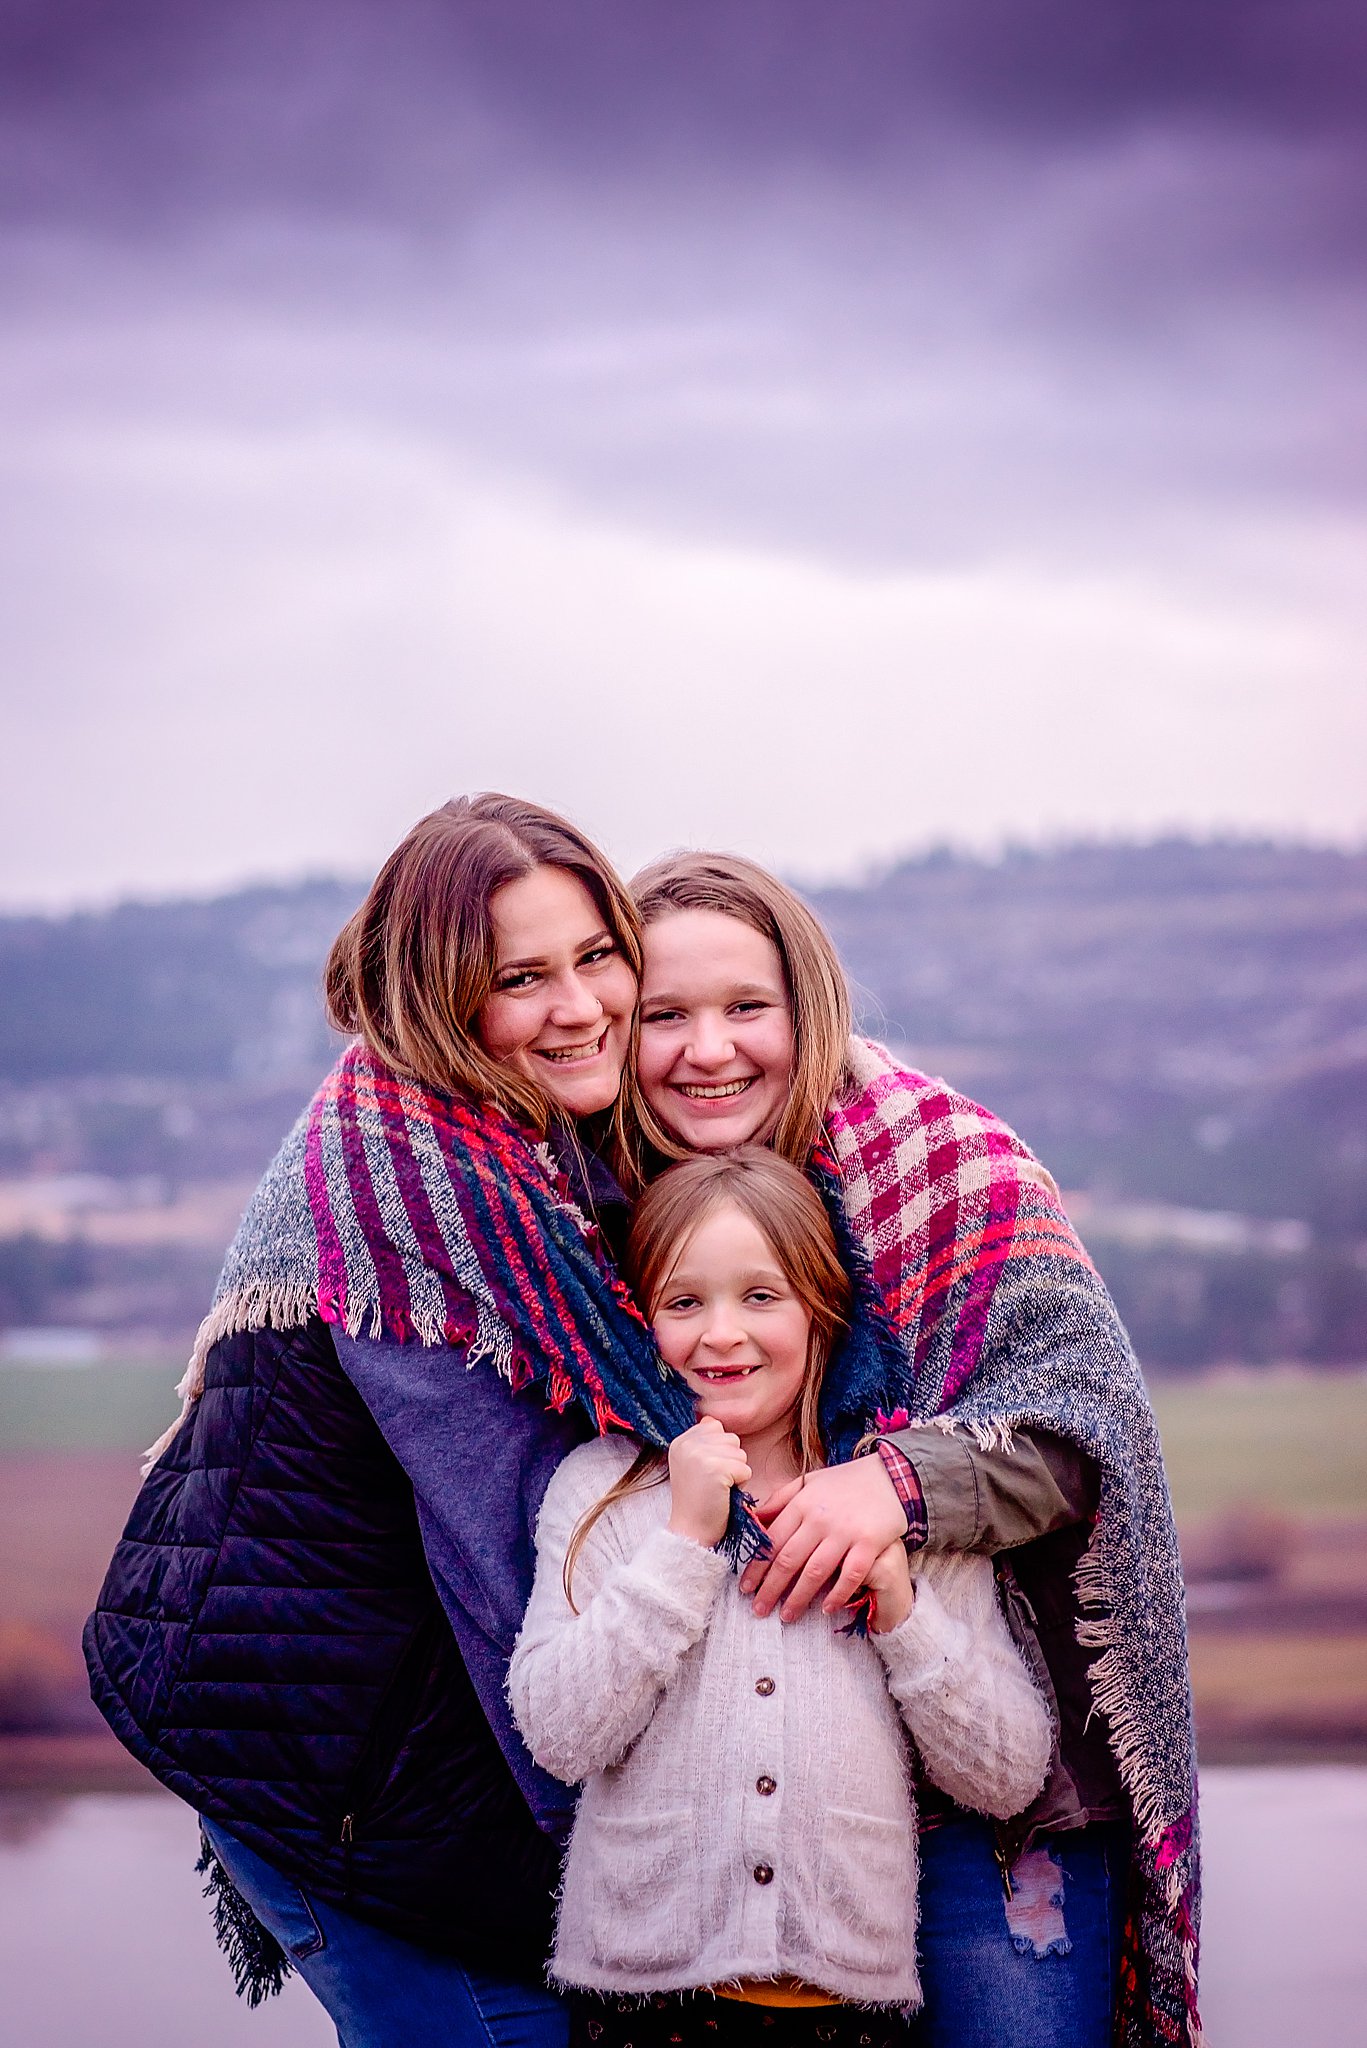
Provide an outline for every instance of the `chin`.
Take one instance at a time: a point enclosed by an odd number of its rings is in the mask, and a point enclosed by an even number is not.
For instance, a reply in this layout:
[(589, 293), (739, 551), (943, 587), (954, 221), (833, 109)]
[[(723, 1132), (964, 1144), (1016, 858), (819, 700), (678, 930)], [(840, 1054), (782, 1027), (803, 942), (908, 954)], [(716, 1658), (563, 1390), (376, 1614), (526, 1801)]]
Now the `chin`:
[(674, 1128), (673, 1135), (691, 1151), (702, 1153), (722, 1152), (756, 1140), (759, 1128), (751, 1118), (732, 1126), (711, 1120), (701, 1121), (697, 1128)]
[(616, 1065), (595, 1063), (596, 1071), (560, 1075), (539, 1065), (531, 1069), (539, 1087), (550, 1102), (569, 1117), (582, 1118), (605, 1112), (615, 1103), (622, 1087), (625, 1065), (620, 1060)]
[(575, 1118), (585, 1118), (608, 1110), (616, 1100), (621, 1085), (619, 1078), (615, 1085), (586, 1086), (581, 1089), (547, 1090), (550, 1100), (565, 1113)]

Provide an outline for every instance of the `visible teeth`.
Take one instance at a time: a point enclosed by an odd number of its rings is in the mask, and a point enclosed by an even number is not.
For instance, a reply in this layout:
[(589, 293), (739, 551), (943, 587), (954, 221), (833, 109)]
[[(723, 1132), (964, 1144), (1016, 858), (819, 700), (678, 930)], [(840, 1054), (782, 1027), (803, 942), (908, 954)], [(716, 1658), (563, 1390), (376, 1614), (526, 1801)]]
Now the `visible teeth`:
[(601, 1038), (586, 1044), (568, 1047), (540, 1049), (543, 1057), (555, 1062), (567, 1062), (582, 1059), (595, 1054), (599, 1051), (602, 1042)]
[(737, 1095), (750, 1086), (753, 1076), (719, 1085), (689, 1084), (680, 1084), (681, 1090), (686, 1096), (698, 1099), (717, 1099)]
[(700, 1376), (709, 1381), (719, 1381), (748, 1376), (759, 1368), (755, 1366), (736, 1369), (712, 1369), (698, 1368)]

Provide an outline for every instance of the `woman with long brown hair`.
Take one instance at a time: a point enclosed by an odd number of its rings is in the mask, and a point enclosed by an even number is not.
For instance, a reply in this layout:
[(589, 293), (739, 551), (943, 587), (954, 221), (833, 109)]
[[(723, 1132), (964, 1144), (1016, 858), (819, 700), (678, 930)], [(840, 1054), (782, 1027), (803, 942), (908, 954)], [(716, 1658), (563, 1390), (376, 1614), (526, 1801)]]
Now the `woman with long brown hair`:
[(510, 1722), (503, 1681), (533, 1575), (533, 1524), (544, 1487), (566, 1451), (599, 1428), (622, 1423), (659, 1442), (693, 1420), (682, 1391), (669, 1412), (648, 1334), (625, 1302), (599, 1242), (622, 1198), (596, 1151), (611, 1134), (633, 1031), (640, 953), (636, 913), (607, 861), (569, 822), (531, 804), (489, 794), (442, 805), (407, 834), (331, 950), (326, 984), (332, 1022), (353, 1039), (267, 1173), (242, 1222), (183, 1387), (184, 1414), (159, 1445), (85, 1637), (94, 1696), (121, 1740), (200, 1814), (220, 1936), (252, 2003), (295, 1967), (328, 2009), (347, 2048), (555, 2047), (564, 2037), (564, 2011), (542, 1979), (568, 1794), (530, 1760)]
[(1067, 1220), (1050, 1176), (1006, 1126), (977, 1105), (850, 1032), (850, 1002), (834, 947), (807, 905), (759, 865), (732, 855), (685, 852), (654, 863), (632, 885), (646, 933), (638, 1067), (642, 1105), (639, 1172), (688, 1155), (762, 1141), (802, 1168), (838, 1175), (845, 1211), (905, 1357), (907, 1397), (872, 1457), (794, 1478), (758, 1505), (774, 1549), (744, 1577), (758, 1614), (798, 1622), (818, 1600), (835, 1615), (896, 1537), (921, 1550), (992, 1552), (1012, 1625), (1054, 1706), (1058, 1742), (1046, 1786), (1021, 1820), (997, 1829), (931, 1793), (922, 1803), (924, 2038), (931, 2048), (1044, 2048), (1199, 2042), (1195, 1973), (1199, 1893), (1192, 1732), (1180, 1569), (1157, 1433), (1138, 1367), (1108, 1295)]

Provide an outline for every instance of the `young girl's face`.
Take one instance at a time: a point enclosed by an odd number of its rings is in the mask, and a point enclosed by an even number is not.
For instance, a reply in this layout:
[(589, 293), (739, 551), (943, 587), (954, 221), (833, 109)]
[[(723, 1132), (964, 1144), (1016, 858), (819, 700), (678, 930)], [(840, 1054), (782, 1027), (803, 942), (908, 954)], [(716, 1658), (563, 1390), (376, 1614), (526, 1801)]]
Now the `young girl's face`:
[(653, 1307), (652, 1324), (663, 1359), (683, 1377), (697, 1398), (699, 1417), (714, 1417), (743, 1440), (788, 1427), (795, 1410), (808, 1369), (811, 1317), (782, 1268), (768, 1239), (744, 1211), (729, 1203), (712, 1211), (683, 1243)]
[(794, 1050), (791, 1004), (778, 951), (769, 939), (738, 919), (716, 911), (691, 909), (668, 912), (645, 931), (637, 1077), (644, 1097), (662, 1124), (690, 1151), (710, 1152), (769, 1137), (786, 1105), (791, 1091)]

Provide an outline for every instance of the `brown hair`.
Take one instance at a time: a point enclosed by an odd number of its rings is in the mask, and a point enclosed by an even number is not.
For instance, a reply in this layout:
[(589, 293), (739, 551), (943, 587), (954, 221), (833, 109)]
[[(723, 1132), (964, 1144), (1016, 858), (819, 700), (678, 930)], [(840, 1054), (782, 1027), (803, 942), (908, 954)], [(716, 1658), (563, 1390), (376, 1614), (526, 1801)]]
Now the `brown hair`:
[(363, 903), (337, 936), (325, 967), (325, 993), (329, 1017), (338, 1030), (359, 1036), (392, 1067), (437, 1092), (465, 1092), (545, 1131), (550, 1115), (549, 1101), (528, 1076), (486, 1054), (472, 1026), (494, 980), (495, 944), (489, 903), (497, 890), (543, 866), (561, 868), (582, 882), (638, 983), (641, 969), (640, 927), (634, 905), (606, 858), (570, 822), (543, 807), (497, 792), (455, 798), (420, 819), (386, 861)]
[[(703, 910), (717, 912), (746, 924), (774, 945), (781, 963), (791, 1007), (795, 1054), (791, 1090), (770, 1143), (779, 1155), (801, 1167), (822, 1134), (827, 1109), (843, 1078), (852, 1021), (848, 984), (831, 939), (811, 909), (790, 888), (758, 864), (733, 854), (681, 851), (661, 857), (639, 872), (630, 885), (644, 928), (674, 911)], [(689, 1155), (643, 1101), (636, 1108), (646, 1142), (664, 1158), (679, 1159)]]
[[(703, 1222), (720, 1208), (733, 1205), (749, 1218), (765, 1238), (811, 1320), (806, 1373), (794, 1415), (791, 1442), (800, 1472), (822, 1465), (826, 1453), (819, 1425), (820, 1391), (825, 1368), (852, 1309), (852, 1285), (839, 1254), (832, 1226), (820, 1196), (798, 1168), (766, 1147), (748, 1143), (725, 1153), (693, 1155), (666, 1170), (646, 1188), (634, 1210), (623, 1268), (646, 1315), (652, 1315), (689, 1241)], [(665, 1478), (667, 1454), (654, 1446), (643, 1447), (632, 1466), (577, 1523), (568, 1547), (562, 1576), (571, 1607), (573, 1568), (591, 1529), (608, 1507), (626, 1494)]]

